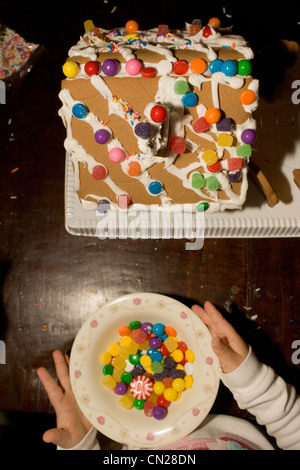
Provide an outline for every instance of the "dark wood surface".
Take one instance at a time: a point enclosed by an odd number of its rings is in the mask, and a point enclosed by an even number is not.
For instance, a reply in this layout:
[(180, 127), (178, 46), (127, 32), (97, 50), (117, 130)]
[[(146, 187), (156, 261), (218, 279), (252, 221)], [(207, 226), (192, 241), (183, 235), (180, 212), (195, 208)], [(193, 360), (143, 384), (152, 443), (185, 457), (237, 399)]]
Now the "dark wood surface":
[[(53, 411), (36, 374), (38, 366), (45, 366), (53, 372), (52, 351), (57, 348), (67, 351), (86, 317), (99, 306), (123, 294), (144, 291), (161, 293), (177, 298), (190, 306), (209, 299), (217, 306), (252, 345), (260, 358), (271, 365), (287, 380), (299, 388), (300, 365), (292, 363), (292, 342), (300, 338), (299, 310), (300, 306), (300, 242), (298, 238), (280, 239), (206, 239), (202, 250), (190, 251), (185, 249), (186, 240), (100, 240), (96, 238), (71, 236), (64, 228), (64, 176), (65, 154), (63, 146), (65, 131), (57, 112), (61, 104), (57, 96), (60, 88), (61, 67), (70, 43), (66, 43), (60, 48), (52, 49), (48, 47), (30, 73), (7, 90), (7, 105), (0, 105), (1, 121), (0, 147), (1, 151), (0, 256), (1, 276), (0, 337), (6, 344), (6, 365), (0, 365), (0, 410), (40, 413), (48, 413)], [(213, 411), (248, 416), (245, 411), (238, 410), (230, 393), (221, 386)]]

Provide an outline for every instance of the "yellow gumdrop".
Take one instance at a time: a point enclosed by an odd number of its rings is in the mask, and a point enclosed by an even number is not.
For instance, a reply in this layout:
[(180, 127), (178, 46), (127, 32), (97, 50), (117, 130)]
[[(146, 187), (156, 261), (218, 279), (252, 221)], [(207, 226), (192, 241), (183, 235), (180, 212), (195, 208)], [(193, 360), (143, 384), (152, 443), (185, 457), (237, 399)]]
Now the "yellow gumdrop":
[(164, 392), (166, 387), (165, 388), (165, 384), (161, 381), (158, 381), (154, 383), (153, 390), (156, 395), (160, 395)]
[(186, 375), (184, 378), (186, 388), (191, 388), (193, 384), (193, 377), (190, 375)]
[(106, 365), (110, 363), (112, 358), (111, 354), (108, 352), (104, 352), (101, 356), (101, 358), (100, 359), (102, 364)]
[(169, 387), (165, 389), (163, 393), (165, 399), (169, 401), (175, 401), (178, 397), (178, 392), (173, 389), (174, 388)]
[(195, 360), (195, 356), (192, 350), (186, 350), (185, 353), (185, 359), (189, 362), (193, 362)]
[(132, 338), (129, 336), (122, 336), (120, 339), (120, 344), (125, 347), (129, 345), (132, 341)]
[(204, 161), (207, 165), (212, 165), (216, 163), (218, 161), (218, 157), (215, 151), (211, 149), (206, 151), (202, 154), (202, 157)]
[(225, 133), (220, 133), (218, 137), (218, 142), (217, 142), (219, 146), (230, 147), (232, 146), (233, 142), (233, 136)]
[(172, 385), (173, 389), (178, 392), (179, 392), (183, 391), (186, 387), (184, 379), (181, 378), (177, 378), (173, 380)]
[(119, 352), (120, 346), (118, 343), (113, 343), (115, 344), (111, 344), (109, 348), (109, 353), (113, 356), (117, 356)]

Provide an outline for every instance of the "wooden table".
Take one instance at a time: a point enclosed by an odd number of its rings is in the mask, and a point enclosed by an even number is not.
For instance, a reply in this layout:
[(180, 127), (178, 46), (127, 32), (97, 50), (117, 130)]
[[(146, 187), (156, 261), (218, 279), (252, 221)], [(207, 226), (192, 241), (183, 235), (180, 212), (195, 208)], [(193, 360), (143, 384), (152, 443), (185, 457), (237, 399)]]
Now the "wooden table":
[[(7, 105), (1, 105), (1, 132), (0, 137), (1, 159), (1, 279), (0, 338), (6, 344), (6, 365), (0, 365), (0, 410), (40, 413), (48, 413), (53, 411), (36, 374), (37, 367), (44, 366), (53, 371), (52, 351), (57, 348), (69, 351), (71, 343), (87, 316), (106, 302), (126, 293), (149, 291), (164, 294), (177, 298), (189, 306), (209, 299), (221, 310), (252, 345), (260, 358), (274, 367), (285, 379), (299, 387), (300, 365), (292, 362), (293, 341), (300, 340), (299, 312), (300, 308), (300, 243), (298, 238), (282, 239), (206, 239), (202, 250), (185, 250), (186, 240), (100, 240), (96, 238), (71, 236), (64, 228), (64, 178), (65, 156), (63, 145), (65, 130), (57, 113), (61, 103), (58, 98), (60, 69), (64, 59), (65, 48), (62, 53), (46, 50), (39, 61), (23, 80), (7, 91)], [(229, 392), (222, 387), (213, 410), (247, 417), (247, 412), (238, 410)]]

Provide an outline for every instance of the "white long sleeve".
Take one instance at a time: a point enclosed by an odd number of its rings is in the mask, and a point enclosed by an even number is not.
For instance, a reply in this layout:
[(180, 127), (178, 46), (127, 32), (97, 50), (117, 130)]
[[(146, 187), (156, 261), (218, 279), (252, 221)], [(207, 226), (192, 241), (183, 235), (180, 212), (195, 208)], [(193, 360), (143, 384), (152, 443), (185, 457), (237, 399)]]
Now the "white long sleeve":
[(269, 435), (275, 437), (278, 447), (284, 450), (300, 450), (300, 397), (298, 396), (294, 387), (288, 384), (280, 377), (276, 374), (272, 368), (259, 362), (251, 348), (245, 361), (233, 372), (228, 374), (221, 373), (220, 376), (222, 381), (231, 391), (238, 404), (241, 409), (246, 409), (255, 416), (258, 424), (265, 425)]

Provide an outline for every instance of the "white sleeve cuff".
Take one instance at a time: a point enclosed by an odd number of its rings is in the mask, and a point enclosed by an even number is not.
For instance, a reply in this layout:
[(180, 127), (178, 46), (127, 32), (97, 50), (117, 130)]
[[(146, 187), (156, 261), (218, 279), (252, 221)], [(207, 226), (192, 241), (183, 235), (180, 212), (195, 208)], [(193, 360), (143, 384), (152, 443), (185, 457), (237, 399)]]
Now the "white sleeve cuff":
[(100, 446), (97, 439), (96, 438), (97, 433), (97, 429), (93, 427), (89, 430), (89, 431), (79, 443), (75, 446), (69, 449), (65, 449), (59, 446), (57, 446), (57, 450), (100, 450)]

